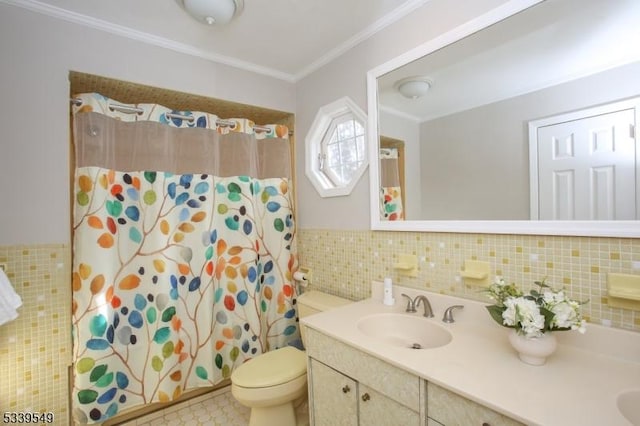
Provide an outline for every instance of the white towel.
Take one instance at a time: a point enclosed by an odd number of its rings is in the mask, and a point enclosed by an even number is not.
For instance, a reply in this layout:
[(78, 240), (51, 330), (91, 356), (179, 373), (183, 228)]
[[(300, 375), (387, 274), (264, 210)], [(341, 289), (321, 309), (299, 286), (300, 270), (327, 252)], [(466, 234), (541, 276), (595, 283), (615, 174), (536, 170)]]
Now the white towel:
[(9, 280), (3, 270), (0, 268), (0, 325), (13, 320), (17, 318), (18, 314), (16, 309), (22, 305), (22, 301), (19, 295), (16, 294)]

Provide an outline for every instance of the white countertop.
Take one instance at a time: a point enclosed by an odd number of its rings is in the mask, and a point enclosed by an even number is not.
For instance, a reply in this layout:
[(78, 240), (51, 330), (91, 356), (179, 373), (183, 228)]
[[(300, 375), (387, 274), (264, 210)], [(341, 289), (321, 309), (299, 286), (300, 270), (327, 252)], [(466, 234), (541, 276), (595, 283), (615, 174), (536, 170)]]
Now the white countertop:
[[(588, 324), (586, 335), (573, 331), (557, 332), (558, 348), (544, 366), (531, 366), (521, 362), (507, 340), (509, 329), (499, 326), (490, 317), (483, 303), (394, 285), (395, 306), (384, 306), (381, 301), (381, 283), (374, 283), (372, 294), (380, 296), (300, 319), (303, 324), (479, 403), (527, 424), (544, 426), (631, 425), (617, 410), (616, 397), (622, 391), (640, 388), (640, 333)], [(391, 312), (414, 316), (422, 316), (422, 305), (418, 309), (418, 313), (404, 313), (406, 305), (401, 292), (413, 297), (421, 293), (429, 297), (435, 316), (432, 320), (449, 330), (453, 337), (451, 342), (438, 348), (418, 350), (388, 345), (364, 334), (357, 327), (357, 321), (368, 315)], [(462, 304), (466, 308), (454, 311), (455, 323), (447, 324), (441, 321), (444, 310), (453, 304)]]

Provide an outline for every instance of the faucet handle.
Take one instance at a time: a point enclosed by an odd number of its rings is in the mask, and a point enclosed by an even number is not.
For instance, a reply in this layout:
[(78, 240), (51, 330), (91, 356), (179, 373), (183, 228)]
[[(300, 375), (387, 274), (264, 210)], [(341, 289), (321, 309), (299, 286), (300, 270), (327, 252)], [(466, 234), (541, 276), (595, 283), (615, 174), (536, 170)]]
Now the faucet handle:
[(451, 323), (455, 322), (454, 318), (453, 317), (453, 309), (459, 308), (461, 309), (465, 307), (462, 305), (454, 305), (447, 308), (444, 313), (442, 321), (446, 323)]
[(416, 312), (415, 306), (413, 301), (409, 295), (402, 293), (401, 295), (409, 300), (407, 300), (407, 305), (406, 312), (408, 312), (412, 313)]

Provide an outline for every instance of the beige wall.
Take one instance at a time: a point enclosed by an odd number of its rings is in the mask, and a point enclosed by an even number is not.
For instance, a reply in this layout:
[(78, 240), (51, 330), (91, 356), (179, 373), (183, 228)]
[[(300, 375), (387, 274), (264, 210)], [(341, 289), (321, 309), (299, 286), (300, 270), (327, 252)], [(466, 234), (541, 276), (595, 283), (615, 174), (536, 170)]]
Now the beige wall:
[(68, 71), (73, 70), (153, 86), (285, 111), (295, 112), (295, 84), (240, 70), (55, 19), (0, 2), (0, 51), (4, 57), (0, 64), (0, 127), (2, 131), (0, 159), (0, 263), (7, 264), (7, 274), (24, 301), (16, 320), (0, 327), (0, 411), (25, 411), (54, 412), (56, 424), (69, 424), (67, 367), (71, 361), (70, 279), (69, 180), (68, 172), (69, 114), (69, 90)]
[(0, 126), (3, 132), (0, 160), (0, 191), (3, 201), (0, 211), (0, 245), (69, 242), (68, 149), (69, 132), (68, 109), (69, 88), (68, 71), (73, 70), (153, 86), (290, 112), (295, 111), (295, 84), (244, 71), (71, 23), (0, 3), (0, 50), (3, 56), (0, 66), (0, 91), (2, 98), (0, 105)]
[[(344, 96), (348, 96), (365, 111), (367, 111), (366, 76), (367, 72), (375, 67), (460, 25), (506, 2), (505, 0), (430, 0), (408, 16), (398, 21), (315, 72), (299, 81), (296, 87), (297, 106), (296, 111), (296, 128), (299, 142), (306, 135), (319, 108)], [(365, 173), (348, 197), (321, 198), (304, 174), (304, 149), (299, 149), (297, 153), (298, 199), (299, 225), (303, 228), (338, 229), (369, 229), (369, 184), (368, 173)]]
[(616, 101), (640, 95), (640, 64), (635, 63), (589, 77), (444, 117), (423, 123), (420, 128), (421, 142), (422, 186), (423, 194), (422, 218), (472, 220), (476, 219), (525, 220), (530, 217), (529, 202), (529, 151), (528, 122), (534, 120)]

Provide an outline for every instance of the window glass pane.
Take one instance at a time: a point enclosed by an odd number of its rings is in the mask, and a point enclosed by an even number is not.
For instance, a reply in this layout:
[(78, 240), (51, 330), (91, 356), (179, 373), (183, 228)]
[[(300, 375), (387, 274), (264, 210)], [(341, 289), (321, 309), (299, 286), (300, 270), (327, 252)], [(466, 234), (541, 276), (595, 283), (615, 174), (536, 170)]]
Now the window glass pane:
[(362, 124), (360, 122), (353, 120), (352, 122), (354, 123), (355, 129), (355, 134), (358, 135), (363, 135), (364, 133), (364, 128)]
[(342, 123), (338, 126), (338, 138), (341, 140), (352, 138), (354, 135), (353, 119)]
[(360, 135), (356, 137), (356, 147), (358, 155), (358, 157), (357, 155), (358, 160), (363, 161), (365, 160), (365, 139), (363, 135)]
[(350, 162), (358, 160), (355, 143), (353, 139), (349, 139), (341, 142), (340, 145), (340, 151), (342, 158), (343, 162)]
[(340, 145), (336, 143), (327, 145), (327, 151), (326, 151), (328, 167), (333, 168), (331, 169), (338, 167), (342, 162), (340, 154)]
[(356, 121), (351, 114), (335, 118), (329, 127), (321, 144), (322, 151), (326, 157), (326, 161), (324, 169), (322, 170), (323, 174), (337, 186), (346, 185), (355, 177), (360, 166), (365, 160), (365, 151), (364, 128), (363, 124)]

